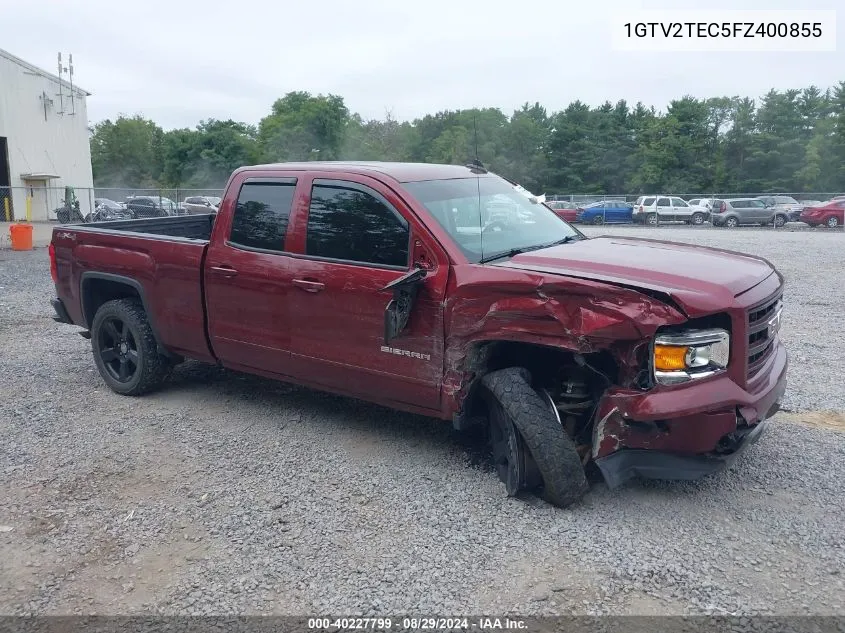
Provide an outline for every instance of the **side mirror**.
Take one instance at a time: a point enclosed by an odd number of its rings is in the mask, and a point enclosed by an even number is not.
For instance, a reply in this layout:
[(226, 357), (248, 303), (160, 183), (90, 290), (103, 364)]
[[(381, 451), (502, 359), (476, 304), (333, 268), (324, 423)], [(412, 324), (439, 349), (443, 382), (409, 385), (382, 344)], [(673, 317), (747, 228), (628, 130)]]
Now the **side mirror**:
[(393, 291), (393, 297), (386, 306), (384, 316), (384, 344), (389, 345), (392, 340), (398, 337), (407, 325), (420, 284), (427, 274), (423, 268), (416, 268), (382, 288), (381, 291)]

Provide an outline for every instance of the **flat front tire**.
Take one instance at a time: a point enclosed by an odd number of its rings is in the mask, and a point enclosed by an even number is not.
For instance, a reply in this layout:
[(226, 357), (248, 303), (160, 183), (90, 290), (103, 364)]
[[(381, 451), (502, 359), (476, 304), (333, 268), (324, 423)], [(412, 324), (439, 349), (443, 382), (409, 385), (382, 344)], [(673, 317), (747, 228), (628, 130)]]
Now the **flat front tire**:
[[(530, 373), (525, 368), (506, 368), (488, 374), (482, 378), (483, 396), (486, 401), (491, 424), (491, 437), (497, 470), (511, 496), (522, 490), (541, 485), (543, 499), (556, 506), (566, 507), (580, 500), (588, 489), (585, 472), (575, 446), (558, 421), (549, 404), (532, 386)], [(503, 427), (498, 435), (493, 425)], [(495, 445), (496, 438), (503, 444)]]
[(91, 329), (91, 343), (95, 363), (104, 381), (113, 391), (122, 395), (137, 396), (147, 393), (160, 386), (170, 373), (172, 365), (168, 358), (159, 353), (157, 343), (146, 314), (140, 302), (135, 299), (119, 299), (106, 302), (96, 312)]

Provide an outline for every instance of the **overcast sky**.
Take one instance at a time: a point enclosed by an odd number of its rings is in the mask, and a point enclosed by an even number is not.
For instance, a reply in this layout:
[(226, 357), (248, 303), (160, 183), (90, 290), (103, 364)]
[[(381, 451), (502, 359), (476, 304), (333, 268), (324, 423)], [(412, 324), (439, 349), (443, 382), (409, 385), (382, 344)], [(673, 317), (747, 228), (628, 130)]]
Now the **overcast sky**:
[[(276, 98), (295, 90), (343, 95), (349, 109), (367, 118), (381, 118), (388, 109), (398, 119), (408, 119), (445, 109), (496, 106), (508, 113), (525, 102), (538, 101), (554, 112), (577, 98), (591, 104), (624, 99), (664, 108), (671, 99), (683, 96), (760, 96), (773, 87), (831, 86), (845, 78), (845, 5), (839, 0), (665, 0), (661, 2), (626, 0), (374, 0), (266, 1), (148, 0), (144, 3), (109, 0), (0, 0), (0, 48), (54, 73), (57, 51), (74, 54), (76, 83), (94, 94), (87, 100), (91, 123), (122, 114), (142, 114), (166, 128), (192, 127), (203, 118), (233, 119), (257, 124)], [(621, 23), (626, 10), (667, 8), (838, 9), (838, 51), (822, 53), (635, 53), (611, 50), (611, 23)]]

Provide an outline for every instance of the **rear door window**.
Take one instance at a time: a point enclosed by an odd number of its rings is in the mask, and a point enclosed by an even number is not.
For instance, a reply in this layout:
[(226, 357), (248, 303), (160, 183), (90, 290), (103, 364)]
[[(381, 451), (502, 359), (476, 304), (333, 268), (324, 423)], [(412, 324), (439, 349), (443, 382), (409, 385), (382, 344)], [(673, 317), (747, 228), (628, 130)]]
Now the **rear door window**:
[(671, 206), (670, 203), (669, 198), (660, 198), (657, 203), (657, 206), (662, 207), (667, 207)]
[(229, 242), (232, 246), (265, 251), (283, 252), (285, 239), (296, 183), (294, 179), (249, 182), (248, 180), (240, 190), (233, 218)]
[(649, 206), (653, 205), (655, 201), (655, 197), (648, 197), (643, 200), (641, 204), (644, 206)]

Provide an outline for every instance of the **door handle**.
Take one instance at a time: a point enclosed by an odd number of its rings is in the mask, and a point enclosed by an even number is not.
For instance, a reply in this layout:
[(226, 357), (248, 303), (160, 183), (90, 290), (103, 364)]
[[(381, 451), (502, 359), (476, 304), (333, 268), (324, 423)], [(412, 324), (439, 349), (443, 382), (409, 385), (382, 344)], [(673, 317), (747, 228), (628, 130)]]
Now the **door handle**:
[(293, 284), (298, 287), (308, 292), (315, 293), (324, 290), (325, 286), (324, 284), (320, 282), (301, 279), (293, 279)]
[(212, 266), (209, 270), (215, 273), (217, 273), (224, 277), (233, 277), (237, 275), (238, 271), (233, 268), (229, 266), (224, 265), (222, 266)]

